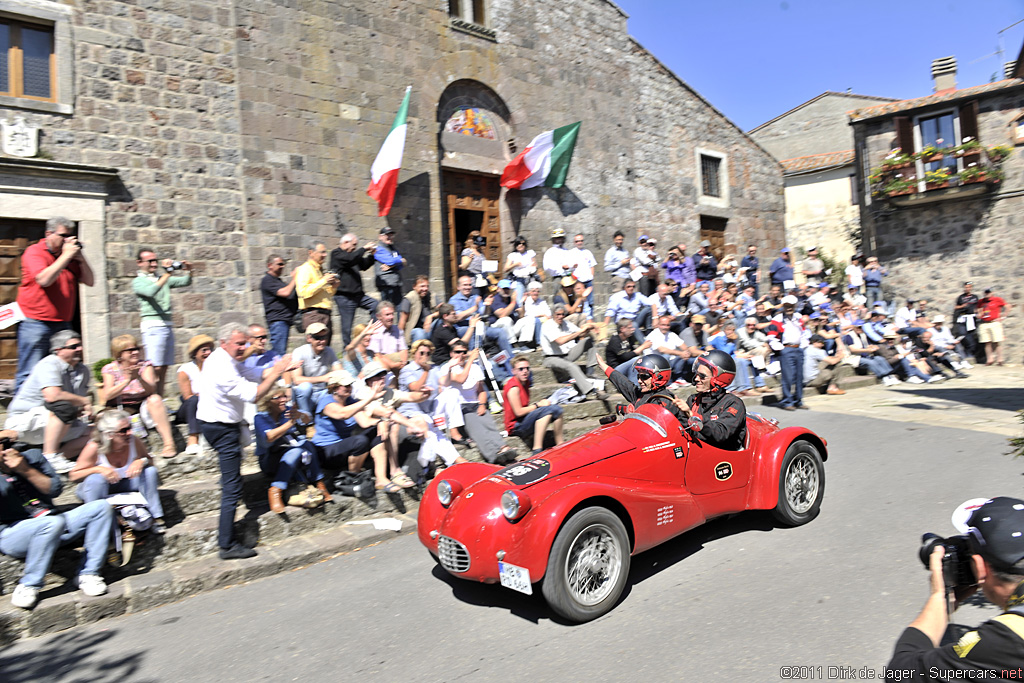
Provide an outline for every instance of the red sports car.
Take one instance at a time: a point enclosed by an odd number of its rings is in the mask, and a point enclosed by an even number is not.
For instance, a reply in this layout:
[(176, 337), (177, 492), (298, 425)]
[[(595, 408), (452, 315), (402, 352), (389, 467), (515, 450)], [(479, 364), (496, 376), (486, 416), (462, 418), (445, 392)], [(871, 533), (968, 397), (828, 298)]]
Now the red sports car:
[(717, 517), (747, 510), (773, 510), (776, 518), (788, 526), (806, 523), (818, 514), (824, 491), (825, 441), (804, 427), (779, 428), (777, 421), (754, 415), (747, 416), (747, 447), (740, 451), (724, 451), (692, 438), (673, 415), (659, 405), (646, 404), (616, 423), (605, 425), (530, 459), (504, 467), (481, 463), (457, 464), (433, 479), (421, 501), (418, 516), (418, 537), (444, 569), (460, 578), (501, 585), (531, 595), (537, 583), (554, 612), (573, 622), (586, 622), (613, 609), (627, 581), (631, 557)]

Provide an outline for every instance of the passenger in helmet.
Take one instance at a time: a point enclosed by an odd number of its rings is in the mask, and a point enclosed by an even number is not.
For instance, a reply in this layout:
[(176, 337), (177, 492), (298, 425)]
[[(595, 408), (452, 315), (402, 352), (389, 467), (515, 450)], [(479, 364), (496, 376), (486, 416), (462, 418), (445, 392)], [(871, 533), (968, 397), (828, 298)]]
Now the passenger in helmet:
[(726, 391), (736, 375), (736, 364), (729, 354), (719, 350), (712, 350), (696, 358), (693, 367), (693, 380), (697, 393), (687, 398), (684, 403), (681, 399), (676, 399), (676, 404), (685, 415), (683, 421), (689, 431), (700, 440), (723, 450), (743, 450), (746, 440), (746, 415), (745, 406), (741, 398)]
[(601, 355), (597, 356), (598, 365), (614, 386), (630, 404), (629, 412), (650, 401), (660, 392), (674, 399), (672, 403), (661, 403), (685, 426), (689, 413), (686, 404), (679, 399), (676, 399), (665, 389), (671, 380), (672, 370), (668, 360), (657, 352), (642, 356), (633, 367), (638, 379), (636, 385), (622, 373), (609, 366)]

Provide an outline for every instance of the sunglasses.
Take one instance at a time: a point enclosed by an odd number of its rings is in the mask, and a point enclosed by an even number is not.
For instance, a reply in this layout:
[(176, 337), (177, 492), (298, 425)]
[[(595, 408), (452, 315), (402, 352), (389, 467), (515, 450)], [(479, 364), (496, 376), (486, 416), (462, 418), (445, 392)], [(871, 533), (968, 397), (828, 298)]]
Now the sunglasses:
[(318, 340), (326, 340), (328, 336), (326, 333), (321, 334), (311, 335), (312, 338)]
[(77, 344), (69, 345), (62, 347), (61, 346), (61, 350), (72, 350), (81, 349), (83, 346), (82, 342)]
[(141, 350), (140, 347), (134, 346), (136, 347), (130, 347), (123, 350), (122, 352), (137, 352)]
[(158, 263), (158, 259), (153, 258), (155, 259), (140, 259), (139, 262), (142, 263)]
[(467, 350), (461, 349), (463, 350), (452, 350), (451, 353), (453, 355), (462, 355), (467, 354)]
[(706, 380), (710, 380), (712, 376), (708, 373), (697, 372), (695, 375), (698, 378)]
[(115, 430), (112, 432), (115, 434), (126, 436), (131, 433), (131, 426), (128, 426), (121, 429)]
[[(264, 340), (268, 339), (268, 335), (255, 335), (250, 338), (257, 340)], [(326, 339), (326, 336), (322, 337)]]

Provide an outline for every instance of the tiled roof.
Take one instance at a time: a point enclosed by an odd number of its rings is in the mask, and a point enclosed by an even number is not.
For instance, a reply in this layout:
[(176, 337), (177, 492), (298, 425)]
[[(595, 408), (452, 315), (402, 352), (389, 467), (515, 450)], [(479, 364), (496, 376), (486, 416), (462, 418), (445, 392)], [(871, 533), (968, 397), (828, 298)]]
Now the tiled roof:
[(918, 98), (904, 100), (848, 111), (849, 121), (854, 122), (891, 115), (936, 104), (945, 103), (1024, 86), (1024, 79), (1008, 79), (1000, 81), (961, 89), (949, 89)]
[(882, 102), (894, 102), (894, 98), (856, 94), (854, 93), (827, 91), (807, 101), (800, 104), (788, 111), (781, 114), (766, 122), (759, 125), (747, 132), (752, 134), (769, 125), (821, 99), (828, 97), (841, 97), (859, 99), (867, 99), (876, 100)]
[(786, 175), (794, 175), (849, 165), (854, 162), (854, 150), (843, 150), (845, 151), (831, 152), (788, 159), (780, 161)]

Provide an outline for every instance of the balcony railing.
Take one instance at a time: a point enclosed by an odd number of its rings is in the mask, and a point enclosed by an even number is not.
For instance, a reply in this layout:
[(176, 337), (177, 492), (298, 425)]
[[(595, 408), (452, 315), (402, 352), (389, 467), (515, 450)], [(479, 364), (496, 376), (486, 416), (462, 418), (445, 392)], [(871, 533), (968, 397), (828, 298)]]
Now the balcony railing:
[(913, 155), (907, 155), (898, 150), (893, 150), (883, 161), (882, 165), (873, 169), (868, 179), (873, 197), (882, 200), (888, 199), (899, 205), (914, 204), (954, 197), (982, 194), (998, 186), (1004, 176), (1001, 164), (1012, 151), (1009, 147), (999, 146), (987, 149), (978, 144), (969, 142), (954, 148), (940, 149), (929, 147)]

